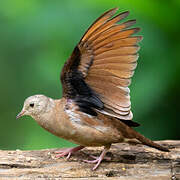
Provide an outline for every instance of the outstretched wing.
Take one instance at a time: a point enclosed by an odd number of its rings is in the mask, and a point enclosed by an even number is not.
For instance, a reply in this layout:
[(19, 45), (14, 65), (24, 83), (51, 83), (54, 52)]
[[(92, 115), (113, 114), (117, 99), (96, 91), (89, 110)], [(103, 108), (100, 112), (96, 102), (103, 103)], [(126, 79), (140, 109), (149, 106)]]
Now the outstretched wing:
[(118, 24), (118, 22), (127, 17), (129, 12), (124, 12), (113, 17), (118, 8), (114, 8), (106, 12), (95, 21), (89, 28), (83, 36), (78, 44), (75, 48), (71, 56), (65, 64), (61, 74), (61, 79), (63, 87), (63, 96), (66, 98), (71, 99), (78, 105), (80, 110), (88, 114), (95, 116), (97, 111), (122, 120), (131, 120), (133, 116), (131, 110), (130, 94), (128, 86), (130, 85), (133, 74), (137, 64), (138, 55), (137, 52), (139, 49), (137, 43), (142, 40), (142, 36), (131, 36), (141, 30), (138, 28), (128, 28), (135, 24), (136, 20), (131, 20)]

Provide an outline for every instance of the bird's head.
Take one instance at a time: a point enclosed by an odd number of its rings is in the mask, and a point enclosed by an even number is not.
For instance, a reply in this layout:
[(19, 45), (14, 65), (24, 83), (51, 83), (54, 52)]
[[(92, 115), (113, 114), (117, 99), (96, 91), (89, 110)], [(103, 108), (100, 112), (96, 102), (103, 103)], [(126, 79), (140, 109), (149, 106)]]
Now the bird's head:
[(16, 117), (17, 119), (25, 115), (28, 115), (34, 118), (41, 114), (45, 113), (46, 111), (47, 113), (47, 109), (49, 106), (49, 100), (50, 102), (49, 98), (43, 95), (34, 95), (29, 97), (24, 101), (24, 105), (21, 111)]

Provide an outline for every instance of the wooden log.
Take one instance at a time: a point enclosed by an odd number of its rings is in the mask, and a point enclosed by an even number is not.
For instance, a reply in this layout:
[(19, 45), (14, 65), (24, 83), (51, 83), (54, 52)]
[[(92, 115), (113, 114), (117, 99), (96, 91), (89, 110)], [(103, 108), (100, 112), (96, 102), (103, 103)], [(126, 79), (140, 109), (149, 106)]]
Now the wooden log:
[(175, 180), (180, 179), (180, 141), (173, 141), (168, 140), (164, 141), (157, 141), (161, 144), (170, 147), (170, 152), (162, 152), (152, 148), (138, 144), (139, 145), (119, 144), (112, 145), (110, 152), (107, 153), (108, 160), (104, 160), (96, 171), (91, 171), (94, 164), (90, 164), (83, 162), (83, 159), (90, 159), (89, 154), (97, 156), (101, 153), (102, 148), (91, 147), (83, 149), (72, 156), (68, 161), (64, 158), (56, 158), (54, 152), (54, 151), (58, 149), (52, 149), (29, 151), (24, 151), (18, 150), (14, 151), (10, 151), (0, 150), (0, 179), (9, 179), (13, 180), (20, 179), (54, 179), (90, 179), (107, 179), (132, 180)]

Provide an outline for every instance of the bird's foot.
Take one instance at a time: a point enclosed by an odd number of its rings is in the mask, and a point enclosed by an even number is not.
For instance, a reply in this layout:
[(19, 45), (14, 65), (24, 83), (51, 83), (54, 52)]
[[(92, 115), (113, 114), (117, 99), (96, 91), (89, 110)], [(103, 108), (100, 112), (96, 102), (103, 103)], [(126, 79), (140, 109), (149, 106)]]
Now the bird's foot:
[(84, 160), (84, 162), (91, 163), (96, 163), (96, 164), (93, 168), (93, 170), (96, 170), (100, 164), (102, 160), (103, 160), (105, 155), (109, 149), (111, 147), (109, 146), (110, 147), (105, 147), (105, 149), (104, 149), (99, 157), (91, 156), (94, 160)]
[(99, 157), (94, 160), (84, 160), (84, 162), (89, 163), (96, 163), (96, 164), (93, 168), (93, 170), (97, 169), (97, 168), (100, 164), (104, 157), (105, 156), (101, 156), (101, 154)]
[(61, 149), (60, 151), (56, 151), (54, 152), (58, 155), (55, 156), (56, 158), (63, 157), (67, 155), (66, 160), (67, 158), (67, 160), (71, 157), (72, 153), (76, 152), (84, 148), (84, 146), (78, 146), (73, 148), (69, 148)]
[[(106, 156), (102, 159), (109, 161), (113, 158), (109, 157)], [(90, 156), (91, 158), (95, 160), (99, 157), (92, 155), (90, 155)]]

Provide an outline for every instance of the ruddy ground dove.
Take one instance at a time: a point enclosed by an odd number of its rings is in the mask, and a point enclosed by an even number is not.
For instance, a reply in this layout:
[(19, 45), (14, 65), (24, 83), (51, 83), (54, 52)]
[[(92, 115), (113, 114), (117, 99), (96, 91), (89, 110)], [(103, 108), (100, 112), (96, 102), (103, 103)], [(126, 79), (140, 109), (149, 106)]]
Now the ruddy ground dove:
[(130, 95), (128, 86), (129, 86), (137, 64), (139, 46), (136, 44), (142, 40), (142, 36), (133, 36), (141, 29), (137, 28), (129, 28), (137, 22), (134, 20), (129, 20), (119, 24), (118, 23), (129, 15), (129, 11), (114, 15), (118, 8), (114, 8), (106, 12), (97, 19), (88, 29), (72, 52), (72, 54), (65, 64), (61, 73), (61, 81), (63, 88), (63, 94), (62, 98), (57, 100), (41, 95), (35, 95), (27, 98), (24, 103), (23, 110), (16, 116), (18, 118), (24, 115), (28, 115), (35, 119), (38, 124), (48, 131), (57, 136), (73, 142), (80, 145), (76, 147), (64, 149), (58, 152), (58, 157), (66, 156), (70, 158), (71, 154), (87, 146), (104, 146), (104, 149), (100, 156), (91, 161), (85, 162), (95, 163), (94, 170), (98, 167), (112, 143), (126, 142), (129, 140), (134, 139), (138, 142), (163, 151), (168, 151), (168, 149), (142, 136), (132, 128), (140, 125), (132, 120), (133, 116), (131, 109)]

